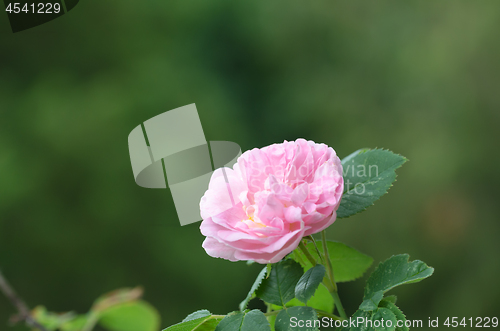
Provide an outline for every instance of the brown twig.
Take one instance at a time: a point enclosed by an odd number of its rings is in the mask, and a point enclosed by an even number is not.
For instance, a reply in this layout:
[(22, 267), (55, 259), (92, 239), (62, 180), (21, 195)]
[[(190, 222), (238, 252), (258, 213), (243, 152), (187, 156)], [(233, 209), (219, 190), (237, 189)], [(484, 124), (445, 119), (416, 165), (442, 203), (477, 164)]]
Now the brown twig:
[(0, 291), (4, 293), (4, 294), (18, 311), (18, 316), (19, 320), (24, 320), (27, 325), (31, 327), (36, 328), (41, 331), (49, 331), (45, 327), (38, 323), (31, 315), (30, 311), (28, 307), (22, 299), (18, 296), (14, 290), (9, 284), (0, 270)]

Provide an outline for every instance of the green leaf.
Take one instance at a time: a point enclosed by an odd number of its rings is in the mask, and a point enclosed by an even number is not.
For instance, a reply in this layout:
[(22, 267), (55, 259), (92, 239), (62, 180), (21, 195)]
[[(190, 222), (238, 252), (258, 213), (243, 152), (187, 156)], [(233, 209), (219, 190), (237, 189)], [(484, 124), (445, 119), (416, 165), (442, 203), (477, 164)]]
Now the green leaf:
[[(390, 310), (385, 308), (379, 308), (372, 316), (372, 320), (374, 324), (373, 324), (376, 331), (393, 331), (396, 329), (396, 325), (397, 321), (395, 314)], [(378, 324), (375, 322), (378, 321)]]
[(363, 300), (373, 299), (380, 290), (384, 293), (397, 286), (404, 284), (408, 284), (418, 282), (432, 275), (434, 270), (432, 267), (428, 267), (424, 262), (417, 260), (409, 262), (409, 254), (403, 254), (399, 255), (393, 256), (380, 264), (370, 276), (367, 281)]
[(326, 272), (325, 266), (318, 264), (307, 271), (299, 280), (295, 288), (295, 297), (299, 300), (305, 303), (313, 296), (316, 290), (321, 283)]
[(344, 190), (341, 202), (337, 211), (337, 217), (342, 218), (351, 216), (364, 210), (385, 194), (392, 185), (396, 178), (395, 170), (408, 160), (404, 157), (386, 150), (380, 149), (369, 150), (365, 149), (354, 152), (342, 161), (344, 182)]
[[(201, 317), (196, 319), (188, 320), (186, 321), (187, 318), (182, 322), (169, 327), (162, 331), (194, 331), (192, 330), (201, 331), (214, 331), (219, 323), (222, 319), (222, 317), (210, 315), (210, 316)], [(192, 315), (191, 313), (188, 317)]]
[(210, 316), (211, 314), (208, 310), (204, 309), (205, 310), (199, 310), (188, 315), (182, 322), (185, 322), (201, 318)]
[(262, 270), (258, 275), (247, 296), (240, 304), (239, 307), (242, 312), (246, 308), (254, 293), (260, 285), (266, 274), (268, 268), (266, 267), (262, 269)]
[[(328, 290), (324, 285), (325, 284), (320, 284), (313, 296), (306, 304), (302, 302), (295, 298), (286, 303), (286, 307), (303, 306), (308, 306), (323, 311), (330, 312), (333, 310), (334, 304), (333, 298)], [(271, 305), (272, 309), (279, 310), (283, 307), (275, 305)]]
[(396, 304), (397, 300), (397, 296), (393, 295), (391, 295), (386, 297), (382, 300), (390, 302), (394, 304)]
[[(322, 284), (320, 284), (313, 296), (307, 303), (307, 306), (312, 307), (316, 309), (324, 311), (329, 312), (333, 311), (334, 303), (333, 298), (327, 288)], [(295, 301), (301, 305), (305, 304), (296, 299), (292, 299), (287, 305)], [(299, 304), (294, 304), (297, 305)]]
[(270, 325), (264, 314), (259, 310), (252, 310), (248, 312), (238, 312), (227, 315), (217, 326), (215, 330), (218, 331), (256, 331), (254, 330), (271, 331)]
[(288, 308), (281, 311), (277, 316), (275, 323), (275, 331), (319, 331), (320, 320), (318, 320), (316, 311), (310, 307), (298, 306), (296, 307)]
[(160, 316), (156, 309), (149, 304), (143, 301), (133, 301), (115, 305), (101, 311), (99, 321), (102, 326), (111, 331), (157, 331), (160, 327)]
[(285, 306), (286, 302), (294, 298), (295, 294), (295, 286), (303, 274), (303, 269), (298, 263), (290, 259), (288, 259), (273, 265), (270, 276), (262, 281), (262, 283), (256, 292), (256, 295), (266, 302), (278, 305)]
[(373, 311), (378, 309), (378, 306), (380, 302), (383, 298), (383, 291), (379, 291), (375, 293), (374, 294), (374, 295), (368, 299), (364, 300), (359, 307), (359, 309), (366, 311)]
[(405, 326), (406, 318), (404, 314), (396, 305), (386, 298), (386, 299), (382, 300), (380, 304), (380, 307), (386, 308), (390, 310), (396, 317), (397, 321), (402, 321), (402, 326), (400, 327), (396, 327), (395, 331), (409, 331), (409, 327)]
[(389, 309), (396, 317), (397, 321), (402, 321), (402, 323), (400, 323), (404, 326), (398, 327), (396, 327), (395, 331), (409, 331), (409, 327), (405, 326), (406, 318), (404, 314), (388, 297), (381, 301), (380, 305), (378, 306)]
[[(345, 282), (354, 280), (362, 276), (365, 271), (371, 266), (373, 259), (370, 257), (342, 243), (333, 241), (327, 241), (327, 245), (332, 266), (336, 282)], [(299, 258), (297, 259), (303, 266), (306, 271), (310, 269), (312, 266), (301, 250), (295, 250), (291, 256), (294, 257), (294, 254), (298, 254)], [(311, 255), (319, 262), (319, 258), (313, 243), (308, 243), (306, 246)], [(321, 254), (323, 251), (321, 241), (316, 241)]]

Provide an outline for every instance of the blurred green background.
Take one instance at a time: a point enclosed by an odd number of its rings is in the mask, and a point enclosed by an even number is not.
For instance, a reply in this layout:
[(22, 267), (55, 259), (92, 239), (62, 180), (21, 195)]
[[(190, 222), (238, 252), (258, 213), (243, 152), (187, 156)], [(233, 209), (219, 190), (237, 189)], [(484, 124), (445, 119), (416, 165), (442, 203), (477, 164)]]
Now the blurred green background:
[[(0, 268), (32, 308), (41, 303), (53, 311), (75, 310), (84, 313), (99, 294), (121, 287), (143, 285), (146, 290), (145, 298), (161, 311), (164, 327), (178, 322), (191, 312), (203, 308), (222, 314), (236, 309), (262, 267), (211, 258), (204, 252), (198, 223), (180, 227), (169, 190), (142, 189), (133, 181), (126, 136), (139, 123), (165, 111), (191, 103), (197, 105), (207, 140), (227, 140), (239, 143), (243, 150), (301, 137), (328, 144), (342, 157), (361, 147), (383, 147), (406, 156), (410, 161), (398, 170), (398, 180), (388, 194), (365, 213), (337, 221), (328, 231), (329, 238), (341, 241), (373, 257), (377, 263), (396, 253), (408, 253), (436, 268), (435, 274), (425, 282), (393, 290), (407, 318), (498, 316), (500, 292), (499, 156), (498, 151), (500, 115), (500, 4), (496, 1), (343, 1), (167, 1), (83, 1), (67, 15), (39, 27), (12, 34), (5, 14), (0, 14)], [(362, 300), (363, 279), (339, 287), (347, 312), (352, 314)], [(8, 330), (6, 322), (15, 309), (0, 295), (0, 330)]]

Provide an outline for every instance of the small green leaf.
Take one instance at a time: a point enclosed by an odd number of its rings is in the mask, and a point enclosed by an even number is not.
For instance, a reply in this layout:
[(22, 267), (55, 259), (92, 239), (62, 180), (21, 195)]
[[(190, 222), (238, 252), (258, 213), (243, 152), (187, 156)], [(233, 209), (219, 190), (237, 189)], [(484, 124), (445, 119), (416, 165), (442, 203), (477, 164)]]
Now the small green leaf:
[(194, 331), (192, 330), (201, 331), (214, 331), (217, 326), (222, 319), (223, 318), (216, 317), (211, 315), (211, 316), (202, 317), (195, 319), (190, 320), (173, 325), (163, 330), (164, 331)]
[(275, 331), (319, 331), (320, 320), (318, 320), (316, 311), (312, 307), (296, 306), (297, 307), (288, 308), (281, 311), (277, 316), (275, 323)]
[(359, 307), (359, 309), (366, 311), (373, 311), (378, 309), (378, 306), (380, 302), (383, 298), (383, 291), (379, 291), (375, 293), (374, 294), (374, 295), (368, 299), (364, 300)]
[(382, 149), (376, 149), (370, 150), (364, 149), (355, 152), (347, 157), (342, 161), (344, 182), (344, 190), (341, 202), (337, 211), (337, 217), (342, 218), (351, 216), (364, 210), (385, 194), (392, 185), (396, 178), (396, 174), (395, 170), (408, 160), (404, 157)]
[(272, 268), (269, 278), (263, 280), (261, 286), (256, 290), (256, 295), (266, 302), (283, 306), (290, 300), (294, 298), (295, 294), (295, 286), (303, 274), (303, 269), (298, 263), (292, 260), (288, 259), (275, 264)]
[(262, 281), (266, 275), (266, 270), (269, 268), (265, 267), (261, 271), (258, 275), (251, 288), (246, 298), (240, 303), (239, 307), (241, 311), (245, 310), (247, 306), (253, 295), (262, 282)]
[(115, 305), (101, 311), (100, 314), (99, 322), (102, 326), (111, 331), (157, 331), (160, 326), (160, 316), (156, 309), (149, 304), (143, 301), (133, 301)]
[(201, 318), (210, 316), (211, 314), (208, 310), (204, 309), (205, 310), (199, 310), (188, 315), (182, 322), (185, 322)]
[(409, 254), (402, 254), (400, 255), (393, 256), (380, 264), (370, 276), (367, 281), (363, 300), (373, 299), (380, 290), (384, 293), (397, 286), (404, 284), (408, 284), (418, 282), (432, 275), (434, 270), (432, 267), (428, 267), (424, 262), (417, 260), (409, 262)]
[(321, 283), (326, 272), (325, 266), (318, 264), (307, 271), (299, 280), (295, 288), (295, 297), (299, 300), (305, 303), (313, 296), (316, 290)]
[[(362, 276), (365, 271), (371, 266), (373, 259), (370, 257), (342, 243), (333, 241), (327, 241), (327, 246), (334, 275), (336, 282), (345, 282), (354, 280)], [(294, 257), (299, 256), (297, 259), (300, 264), (301, 263), (306, 271), (310, 269), (313, 266), (305, 256), (302, 251), (297, 250), (290, 256)], [(306, 246), (308, 250), (315, 259), (319, 261), (318, 255), (313, 243), (308, 243)], [(321, 253), (323, 253), (323, 248), (320, 240), (316, 242)]]
[(372, 316), (372, 320), (374, 324), (373, 324), (376, 331), (393, 331), (396, 329), (396, 325), (397, 321), (395, 314), (390, 310), (385, 308), (379, 308)]
[(378, 306), (389, 309), (396, 317), (397, 321), (402, 321), (399, 323), (403, 326), (400, 327), (398, 326), (397, 325), (395, 330), (398, 331), (409, 331), (409, 326), (408, 328), (405, 324), (406, 320), (406, 317), (402, 311), (390, 300), (387, 300), (390, 298), (388, 297), (381, 301), (380, 305)]
[(216, 327), (215, 331), (256, 331), (254, 330), (271, 331), (270, 325), (264, 314), (259, 310), (252, 310), (248, 312), (238, 312), (227, 315)]
[(393, 295), (392, 295), (385, 297), (384, 300), (385, 301), (392, 302), (390, 303), (396, 304), (397, 300), (397, 296)]

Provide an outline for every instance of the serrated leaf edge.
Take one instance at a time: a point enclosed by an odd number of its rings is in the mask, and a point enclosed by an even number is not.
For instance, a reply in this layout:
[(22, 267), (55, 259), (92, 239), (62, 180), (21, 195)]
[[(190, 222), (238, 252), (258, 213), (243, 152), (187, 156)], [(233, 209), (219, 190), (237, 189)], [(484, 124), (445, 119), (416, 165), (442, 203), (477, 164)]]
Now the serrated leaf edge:
[[(380, 196), (380, 197), (369, 205), (351, 215), (343, 217), (337, 216), (337, 218), (341, 219), (345, 219), (360, 213), (364, 211), (369, 207), (374, 205), (376, 200), (377, 202), (383, 196), (387, 194), (390, 189), (394, 184), (397, 180), (398, 174), (397, 176), (396, 170), (402, 167), (402, 165), (409, 161), (409, 159), (399, 154), (387, 149), (379, 148), (373, 148), (375, 149), (360, 150), (359, 154), (354, 155), (356, 156), (360, 154), (363, 154), (370, 151), (374, 151), (378, 150), (387, 151), (403, 158), (403, 162), (397, 167), (392, 171), (394, 171), (396, 175), (394, 181), (387, 187), (386, 192), (381, 195)], [(345, 193), (347, 193), (347, 191), (342, 193), (342, 197), (343, 199)], [(342, 204), (342, 198), (339, 204), (339, 207), (341, 202)]]
[(307, 305), (307, 303), (312, 297), (321, 283), (321, 279), (320, 281), (316, 286), (314, 289), (313, 294), (311, 295), (304, 301), (298, 297), (298, 295), (302, 297), (300, 289), (298, 292), (297, 287), (303, 278), (307, 275), (306, 286), (301, 290), (305, 291), (306, 288), (313, 273), (315, 268), (321, 268), (317, 266), (319, 266), (323, 267), (323, 275), (321, 278), (322, 280), (326, 273), (326, 267), (320, 264), (317, 264), (317, 265), (313, 267), (304, 273), (299, 280), (296, 285), (295, 290), (295, 298)]
[[(381, 261), (370, 275), (367, 281), (368, 282), (372, 274), (376, 272), (380, 267), (381, 265), (389, 260), (394, 257), (401, 256), (407, 256), (406, 263), (420, 262), (424, 263), (427, 267), (429, 269), (431, 269), (431, 273), (429, 276), (407, 283), (403, 282), (391, 287), (383, 292), (384, 294), (396, 287), (401, 285), (415, 283), (413, 282), (418, 282), (424, 279), (429, 277), (433, 274), (434, 270), (434, 268), (428, 265), (424, 262), (420, 260), (414, 260), (410, 262), (410, 255), (408, 254), (396, 254), (383, 261)], [(365, 289), (366, 291), (366, 286)]]
[[(262, 283), (264, 279), (267, 272), (267, 266), (265, 266), (258, 275), (245, 299), (239, 304), (240, 311), (244, 311), (246, 308), (253, 295), (258, 289)], [(258, 282), (257, 286), (254, 285)]]
[(168, 331), (169, 328), (180, 325), (186, 323), (194, 321), (204, 319), (191, 330), (194, 331), (198, 328), (198, 327), (202, 325), (207, 321), (213, 319), (217, 319), (217, 317), (213, 315), (209, 315), (211, 316), (201, 317), (197, 319), (180, 322), (176, 324), (170, 326), (162, 330), (163, 331)]

